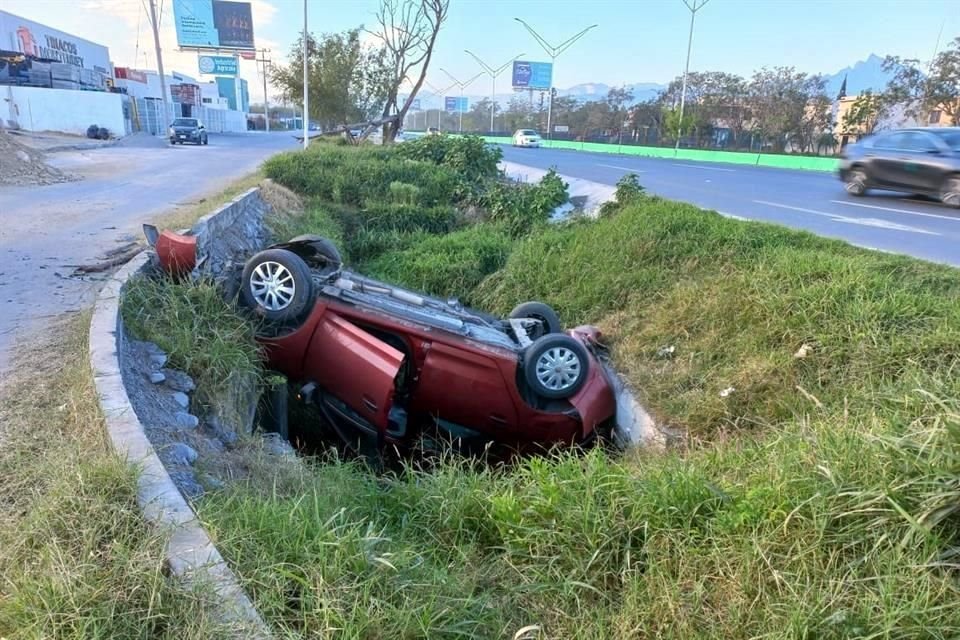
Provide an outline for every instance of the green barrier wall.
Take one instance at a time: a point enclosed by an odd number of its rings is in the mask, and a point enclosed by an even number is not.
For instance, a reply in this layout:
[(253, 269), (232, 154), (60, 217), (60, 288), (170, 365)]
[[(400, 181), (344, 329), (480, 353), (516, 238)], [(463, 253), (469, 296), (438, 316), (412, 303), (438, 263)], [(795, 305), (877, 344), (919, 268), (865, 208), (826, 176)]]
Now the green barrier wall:
[[(838, 162), (836, 158), (784, 155), (776, 155), (690, 149), (682, 149), (678, 151), (669, 148), (606, 144), (602, 143), (566, 141), (550, 141), (544, 140), (542, 145), (547, 148), (566, 149), (591, 152), (684, 160), (703, 162), (712, 162), (749, 165), (815, 171), (832, 172), (837, 169)], [(512, 144), (512, 138), (487, 136), (483, 138), (488, 142), (500, 144)]]

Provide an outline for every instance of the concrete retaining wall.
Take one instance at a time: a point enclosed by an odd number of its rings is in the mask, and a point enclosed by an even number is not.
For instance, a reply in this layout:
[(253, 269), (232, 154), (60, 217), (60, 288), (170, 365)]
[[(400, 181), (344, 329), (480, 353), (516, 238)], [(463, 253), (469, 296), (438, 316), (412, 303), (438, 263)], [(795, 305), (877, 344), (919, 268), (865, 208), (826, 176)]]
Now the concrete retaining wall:
[[(121, 268), (106, 284), (97, 296), (90, 328), (89, 355), (99, 402), (104, 415), (111, 443), (118, 454), (138, 469), (138, 501), (148, 522), (170, 536), (167, 549), (167, 562), (172, 573), (189, 584), (209, 587), (216, 596), (217, 616), (232, 627), (236, 638), (271, 638), (271, 633), (240, 585), (239, 581), (225, 562), (159, 458), (132, 406), (123, 381), (119, 354), (125, 337), (119, 306), (122, 287), (132, 276), (149, 267), (151, 253), (142, 253)], [(206, 254), (208, 265), (222, 264), (232, 252), (243, 251), (263, 233), (263, 215), (269, 209), (260, 198), (259, 189), (254, 188), (199, 221), (193, 231)], [(253, 240), (240, 237), (243, 232), (250, 232)]]
[(87, 128), (92, 124), (107, 128), (114, 136), (124, 135), (126, 129), (123, 111), (123, 97), (119, 94), (103, 92), (55, 89), (35, 87), (5, 86), (0, 89), (0, 123), (8, 128), (32, 131), (54, 131), (81, 135), (85, 135)]

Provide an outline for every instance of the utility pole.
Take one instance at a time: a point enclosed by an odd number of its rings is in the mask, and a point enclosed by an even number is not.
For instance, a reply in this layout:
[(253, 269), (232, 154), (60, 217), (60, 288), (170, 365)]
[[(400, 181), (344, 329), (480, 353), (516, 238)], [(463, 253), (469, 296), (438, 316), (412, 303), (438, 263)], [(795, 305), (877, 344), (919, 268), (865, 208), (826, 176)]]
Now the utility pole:
[(492, 135), (495, 129), (496, 93), (496, 77), (505, 69), (512, 64), (512, 62), (525, 55), (524, 52), (515, 56), (510, 60), (496, 69), (493, 69), (477, 56), (469, 50), (464, 51), (477, 61), (491, 77), (492, 81), (491, 96), (491, 110), (490, 131)]
[(483, 72), (477, 74), (468, 80), (461, 82), (455, 77), (443, 68), (439, 69), (448, 76), (455, 83), (450, 86), (458, 86), (460, 91), (460, 103), (458, 104), (459, 122), (458, 132), (462, 133), (463, 99), (463, 92), (465, 87), (469, 85), (481, 76)]
[(155, 0), (149, 0), (149, 5), (152, 29), (154, 38), (156, 57), (161, 89), (161, 100), (163, 108), (163, 115), (164, 121), (160, 128), (159, 134), (164, 135), (171, 122), (169, 115), (167, 100), (167, 89), (162, 58), (162, 54), (159, 37), (159, 28)]
[(307, 12), (307, 0), (304, 0), (303, 5), (304, 18), (303, 25), (303, 124), (303, 147), (305, 151), (308, 147), (309, 143), (309, 128), (308, 124), (309, 120), (308, 81), (308, 57), (307, 53), (308, 43)]
[(514, 19), (522, 24), (541, 46), (551, 59), (550, 98), (548, 106), (548, 112), (547, 127), (548, 139), (552, 139), (552, 133), (551, 124), (552, 118), (553, 88), (553, 68), (556, 58), (589, 31), (598, 26), (595, 24), (588, 27), (556, 46), (551, 45), (534, 30), (530, 25), (520, 18)]
[(681, 138), (685, 105), (685, 95), (691, 54), (695, 15), (697, 11), (705, 6), (709, 0), (682, 0), (691, 13), (686, 60), (682, 83), (681, 101), (675, 152), (678, 152)]
[(261, 57), (255, 61), (263, 64), (263, 79), (264, 101), (265, 127), (266, 132), (270, 132), (270, 124), (268, 103), (267, 90), (267, 65), (273, 61), (265, 57), (271, 51), (268, 49), (260, 49), (259, 52)]

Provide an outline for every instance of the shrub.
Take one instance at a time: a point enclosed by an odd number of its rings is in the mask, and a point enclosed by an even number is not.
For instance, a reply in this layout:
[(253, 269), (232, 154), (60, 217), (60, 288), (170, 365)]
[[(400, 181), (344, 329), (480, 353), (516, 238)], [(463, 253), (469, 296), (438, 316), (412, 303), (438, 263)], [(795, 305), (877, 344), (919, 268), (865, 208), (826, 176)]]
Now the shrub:
[(445, 235), (424, 237), (404, 249), (387, 252), (365, 264), (365, 271), (371, 276), (436, 295), (468, 298), (475, 287), (487, 276), (503, 266), (509, 254), (512, 244), (511, 239), (497, 227), (490, 225), (478, 225)]
[(497, 147), (489, 145), (479, 136), (424, 136), (419, 139), (401, 144), (396, 147), (398, 154), (403, 157), (428, 162), (448, 168), (463, 176), (469, 184), (477, 184), (486, 178), (496, 177), (498, 172), (498, 164), (502, 156), (502, 151)]
[(644, 187), (640, 185), (638, 175), (631, 173), (623, 176), (617, 183), (613, 201), (609, 201), (602, 204), (599, 212), (600, 216), (605, 216), (616, 212), (629, 205), (637, 203), (640, 199), (646, 196)]
[(489, 211), (491, 220), (502, 224), (515, 236), (523, 235), (536, 225), (546, 222), (554, 210), (568, 200), (567, 186), (552, 168), (538, 184), (529, 184), (509, 182), (495, 182), (481, 199), (481, 205)]

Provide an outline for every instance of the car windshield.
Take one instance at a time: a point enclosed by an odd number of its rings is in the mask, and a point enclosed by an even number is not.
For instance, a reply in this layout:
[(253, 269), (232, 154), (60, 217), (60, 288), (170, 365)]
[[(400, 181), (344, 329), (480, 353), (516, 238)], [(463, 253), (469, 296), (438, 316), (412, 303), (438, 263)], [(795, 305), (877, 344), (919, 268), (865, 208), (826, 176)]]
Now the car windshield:
[(942, 132), (934, 132), (947, 146), (954, 150), (960, 150), (960, 131), (946, 131)]
[(522, 135), (528, 136), (532, 136), (537, 135), (537, 131), (526, 129), (528, 130), (521, 130), (518, 132)]
[(174, 120), (173, 126), (192, 127), (197, 126), (197, 120), (190, 118), (179, 118)]

